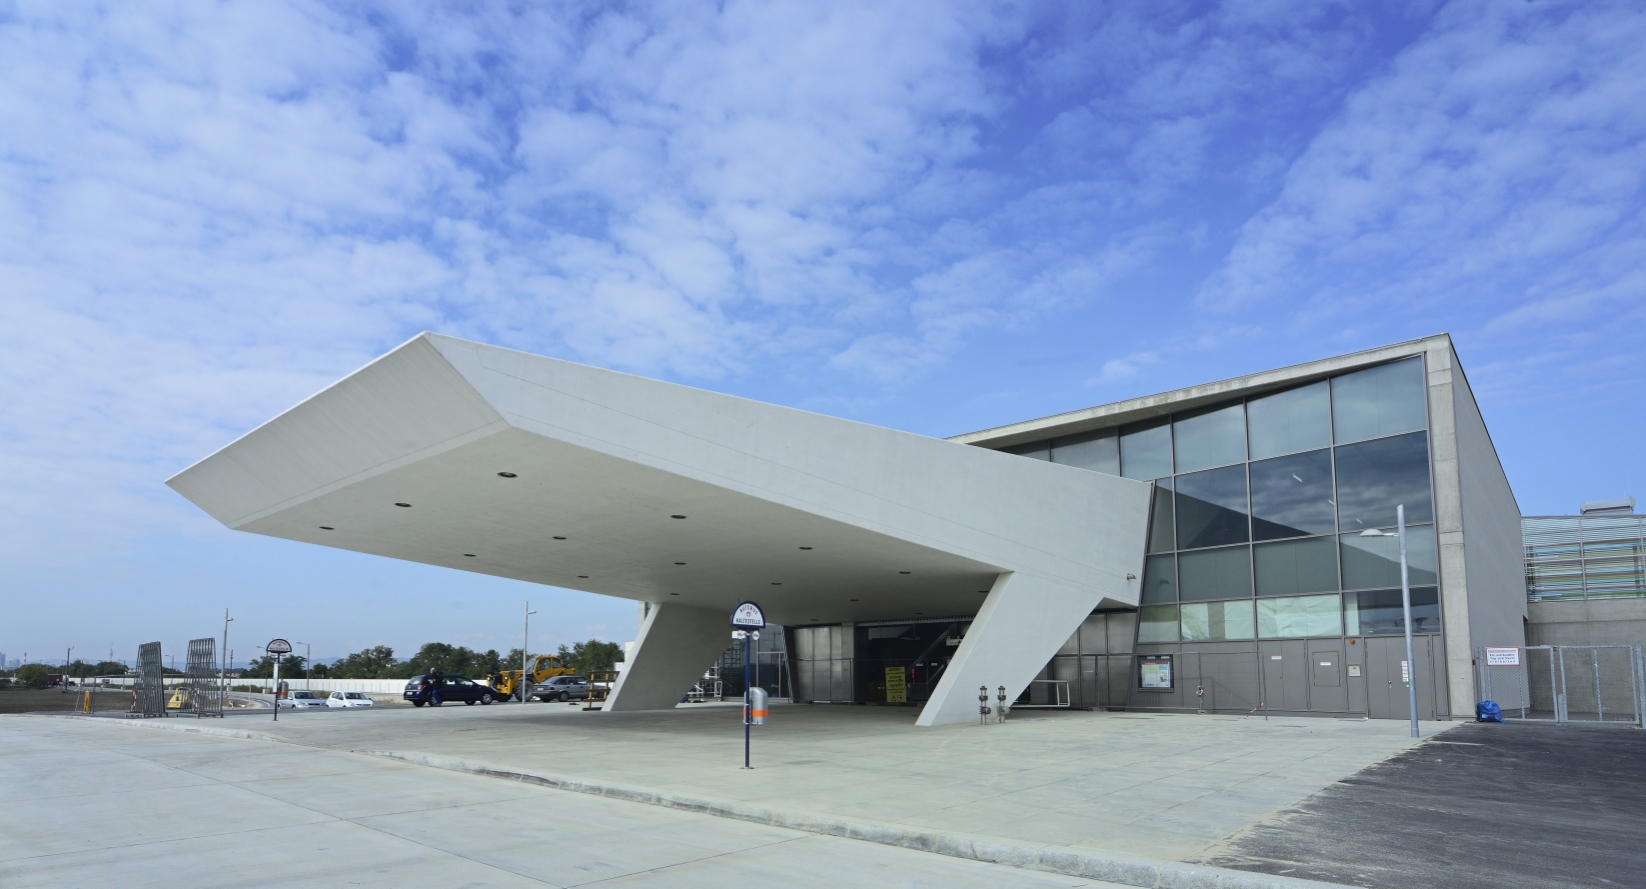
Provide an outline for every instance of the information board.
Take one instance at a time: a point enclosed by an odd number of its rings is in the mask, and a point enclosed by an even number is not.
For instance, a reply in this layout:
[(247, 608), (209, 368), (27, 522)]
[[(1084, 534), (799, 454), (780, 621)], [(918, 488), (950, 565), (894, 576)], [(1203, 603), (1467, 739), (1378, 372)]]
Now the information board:
[(1520, 666), (1520, 648), (1502, 648), (1486, 647), (1485, 652), (1487, 666)]
[(885, 667), (886, 702), (891, 703), (903, 703), (907, 701), (906, 667)]
[(1141, 656), (1139, 660), (1140, 670), (1140, 687), (1144, 689), (1169, 689), (1173, 687), (1172, 663), (1172, 655), (1153, 655), (1149, 656)]

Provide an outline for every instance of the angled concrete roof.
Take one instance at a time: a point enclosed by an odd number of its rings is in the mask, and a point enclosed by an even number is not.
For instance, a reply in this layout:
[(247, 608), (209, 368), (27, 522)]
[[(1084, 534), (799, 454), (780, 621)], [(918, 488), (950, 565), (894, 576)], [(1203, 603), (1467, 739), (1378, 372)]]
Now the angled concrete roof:
[(727, 610), (742, 598), (761, 600), (771, 621), (792, 624), (976, 612), (997, 576), (1013, 571), (1091, 593), (1113, 605), (1135, 605), (1142, 558), (1148, 484), (433, 334), (422, 334), (168, 480), (170, 486), (232, 529), (619, 597)]

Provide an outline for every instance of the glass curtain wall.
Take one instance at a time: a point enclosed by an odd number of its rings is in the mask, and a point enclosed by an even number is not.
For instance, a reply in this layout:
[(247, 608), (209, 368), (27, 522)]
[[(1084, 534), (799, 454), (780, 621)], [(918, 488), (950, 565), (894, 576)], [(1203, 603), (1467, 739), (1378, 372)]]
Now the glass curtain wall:
[(1646, 518), (1627, 515), (1556, 516), (1523, 518), (1523, 539), (1525, 550), (1528, 599), (1532, 601), (1633, 597), (1646, 597)]
[(1402, 633), (1398, 541), (1391, 537), (1361, 537), (1362, 530), (1395, 528), (1397, 505), (1405, 505), (1415, 632), (1439, 632), (1438, 564), (1431, 485), (1425, 377), (1422, 357), (1413, 357), (1285, 390), (1016, 449), (1020, 454), (1157, 483), (1140, 607), (1139, 643)]

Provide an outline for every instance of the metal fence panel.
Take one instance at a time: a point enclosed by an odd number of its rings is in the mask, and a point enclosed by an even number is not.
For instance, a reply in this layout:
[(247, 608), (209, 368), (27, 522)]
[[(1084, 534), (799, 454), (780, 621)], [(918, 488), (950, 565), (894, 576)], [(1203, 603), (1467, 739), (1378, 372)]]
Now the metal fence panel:
[(1614, 645), (1608, 646), (1532, 646), (1518, 649), (1517, 665), (1492, 665), (1486, 648), (1477, 652), (1483, 699), (1497, 702), (1506, 720), (1635, 724), (1646, 725), (1646, 661), (1639, 647)]
[(166, 701), (161, 646), (160, 642), (140, 644), (133, 713), (145, 717), (164, 717)]
[(216, 643), (214, 638), (191, 639), (188, 645), (186, 665), (187, 683), (186, 697), (181, 708), (190, 711), (196, 716), (223, 716), (222, 692), (219, 686), (216, 665)]

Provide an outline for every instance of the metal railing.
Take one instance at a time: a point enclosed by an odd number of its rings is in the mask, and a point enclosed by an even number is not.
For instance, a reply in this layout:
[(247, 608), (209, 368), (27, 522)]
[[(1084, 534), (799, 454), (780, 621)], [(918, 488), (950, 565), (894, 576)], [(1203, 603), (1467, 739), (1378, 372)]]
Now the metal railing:
[(1069, 684), (1068, 680), (1033, 679), (1017, 701), (1012, 704), (1012, 709), (1039, 708), (1069, 708), (1071, 704)]
[(1476, 652), (1482, 699), (1497, 702), (1505, 720), (1563, 723), (1597, 723), (1630, 724), (1646, 727), (1646, 661), (1639, 646), (1601, 645), (1593, 646), (1530, 646), (1518, 648), (1481, 648)]

